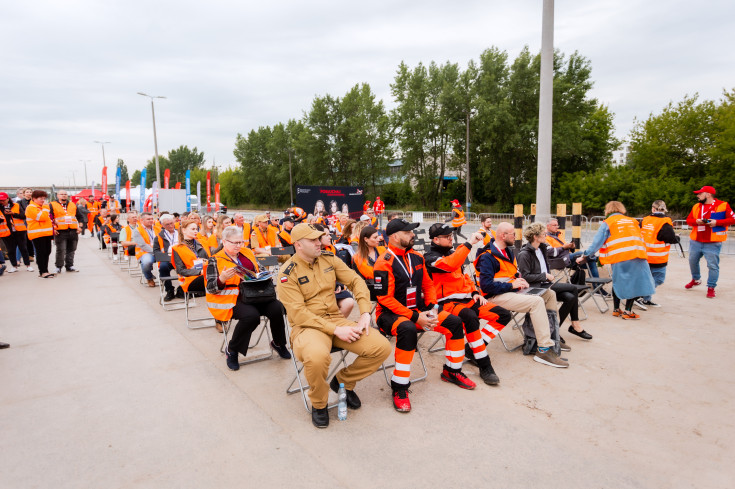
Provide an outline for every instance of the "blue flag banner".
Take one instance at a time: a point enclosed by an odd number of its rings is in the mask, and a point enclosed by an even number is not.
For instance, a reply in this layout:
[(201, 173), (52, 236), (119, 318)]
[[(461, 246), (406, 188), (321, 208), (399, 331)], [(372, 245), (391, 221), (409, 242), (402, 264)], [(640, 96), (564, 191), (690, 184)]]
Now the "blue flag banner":
[(120, 195), (121, 173), (121, 169), (119, 166), (116, 171), (115, 196), (116, 201), (120, 201)]
[(187, 170), (186, 173), (185, 181), (186, 195), (186, 206), (187, 212), (191, 212), (190, 190), (190, 170)]
[(201, 213), (201, 181), (200, 179), (197, 183), (197, 208)]
[(140, 186), (140, 196), (138, 206), (139, 212), (143, 212), (143, 208), (145, 201), (146, 178), (146, 173), (148, 172), (144, 168), (141, 173)]

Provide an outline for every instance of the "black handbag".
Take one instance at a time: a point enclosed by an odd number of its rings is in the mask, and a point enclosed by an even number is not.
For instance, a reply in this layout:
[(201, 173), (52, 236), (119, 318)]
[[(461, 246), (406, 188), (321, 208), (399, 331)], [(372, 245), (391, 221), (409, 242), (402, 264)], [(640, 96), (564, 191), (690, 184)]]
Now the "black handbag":
[(276, 300), (276, 290), (272, 279), (269, 278), (265, 280), (252, 280), (250, 281), (242, 280), (239, 285), (240, 291), (238, 298), (239, 301), (245, 304), (260, 304)]

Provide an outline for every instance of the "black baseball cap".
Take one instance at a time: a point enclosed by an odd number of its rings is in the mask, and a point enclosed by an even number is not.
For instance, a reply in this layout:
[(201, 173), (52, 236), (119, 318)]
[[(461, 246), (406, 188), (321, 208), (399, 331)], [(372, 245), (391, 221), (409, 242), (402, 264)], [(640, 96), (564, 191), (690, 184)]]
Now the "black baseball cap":
[(420, 223), (412, 223), (407, 221), (403, 219), (393, 219), (387, 224), (386, 229), (386, 235), (390, 236), (391, 235), (397, 232), (404, 231), (411, 231), (419, 227)]
[(451, 235), (455, 228), (442, 223), (435, 223), (430, 227), (429, 232), (429, 237), (432, 239), (441, 236)]

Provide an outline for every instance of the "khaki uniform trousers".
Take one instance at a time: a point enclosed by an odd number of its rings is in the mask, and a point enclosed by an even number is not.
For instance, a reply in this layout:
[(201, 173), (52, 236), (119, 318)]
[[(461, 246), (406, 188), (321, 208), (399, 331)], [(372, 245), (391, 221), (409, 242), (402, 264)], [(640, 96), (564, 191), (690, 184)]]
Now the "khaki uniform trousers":
[(525, 313), (530, 313), (532, 323), (538, 347), (550, 347), (554, 346), (554, 342), (550, 336), (550, 327), (546, 310), (557, 312), (557, 304), (555, 294), (552, 290), (548, 289), (545, 293), (540, 296), (522, 294), (515, 292), (510, 292), (494, 296), (488, 299), (495, 304), (511, 311)]
[[(303, 363), (305, 376), (310, 387), (309, 396), (313, 407), (319, 409), (326, 407), (328, 402), (329, 386), (326, 379), (331, 361), (331, 348), (336, 347), (354, 353), (358, 356), (349, 366), (339, 371), (336, 375), (338, 382), (344, 383), (346, 390), (354, 390), (356, 383), (374, 373), (391, 353), (391, 347), (389, 341), (376, 330), (371, 328), (369, 336), (364, 334), (357, 340), (351, 343), (344, 342), (336, 336), (331, 336), (319, 330), (308, 328), (299, 328), (292, 337), (292, 347), (297, 359)], [(329, 320), (337, 326), (356, 326), (355, 322), (343, 318)]]

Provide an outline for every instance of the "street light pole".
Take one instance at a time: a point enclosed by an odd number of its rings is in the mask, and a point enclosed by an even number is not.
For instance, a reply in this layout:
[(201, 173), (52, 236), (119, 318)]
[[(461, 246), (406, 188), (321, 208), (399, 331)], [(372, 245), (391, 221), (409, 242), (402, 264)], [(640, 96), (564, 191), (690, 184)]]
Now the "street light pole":
[(87, 167), (86, 163), (89, 162), (91, 162), (91, 160), (80, 160), (78, 161), (83, 162), (84, 166), (85, 174), (85, 187), (87, 187), (89, 186), (87, 174)]
[(465, 207), (468, 213), (471, 205), (470, 200), (470, 172), (469, 149), (470, 111), (468, 110), (465, 112), (466, 116), (466, 207)]
[(156, 172), (156, 176), (158, 183), (158, 187), (160, 188), (162, 180), (161, 179), (159, 161), (159, 156), (157, 146), (157, 138), (155, 118), (154, 99), (165, 99), (165, 96), (151, 96), (142, 92), (136, 92), (140, 95), (150, 98), (151, 102), (152, 116), (153, 125), (154, 143), (155, 156)]
[(293, 192), (292, 171), (291, 152), (290, 148), (288, 151), (289, 161), (289, 178), (290, 186), (289, 184), (290, 191), (291, 203), (291, 207), (295, 206), (294, 205)]
[(554, 20), (554, 0), (543, 0), (542, 38), (540, 81), (538, 147), (537, 181), (536, 198), (536, 222), (545, 222), (550, 218), (551, 190), (552, 125), (553, 99), (553, 42)]
[(111, 144), (111, 142), (107, 141), (94, 141), (94, 143), (101, 144), (102, 148), (103, 162), (103, 167), (106, 167), (105, 153), (104, 146), (106, 144)]

